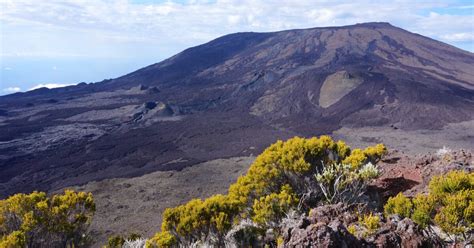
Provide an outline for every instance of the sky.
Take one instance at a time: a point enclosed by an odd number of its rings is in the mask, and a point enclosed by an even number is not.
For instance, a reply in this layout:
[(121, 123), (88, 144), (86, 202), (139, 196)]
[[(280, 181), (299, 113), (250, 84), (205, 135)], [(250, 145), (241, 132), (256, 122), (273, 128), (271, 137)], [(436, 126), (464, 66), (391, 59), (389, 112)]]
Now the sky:
[(289, 29), (347, 25), (364, 22), (381, 21), (442, 41), (468, 51), (474, 52), (474, 0), (415, 1), (411, 0), (384, 1), (290, 0), (165, 0), (0, 0), (0, 95), (29, 90), (40, 87), (57, 87), (85, 82), (96, 82), (120, 76), (165, 59), (189, 47), (201, 44), (226, 34), (246, 31), (265, 32)]

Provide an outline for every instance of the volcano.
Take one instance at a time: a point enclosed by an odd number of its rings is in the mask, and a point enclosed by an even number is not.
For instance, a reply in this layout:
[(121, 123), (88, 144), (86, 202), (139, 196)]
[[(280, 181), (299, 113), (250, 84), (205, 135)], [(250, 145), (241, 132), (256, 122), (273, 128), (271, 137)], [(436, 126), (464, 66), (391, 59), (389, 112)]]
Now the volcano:
[[(265, 33), (235, 33), (218, 38), (202, 45), (190, 48), (170, 58), (118, 78), (90, 84), (85, 83), (57, 89), (41, 89), (0, 97), (0, 198), (13, 193), (35, 190), (52, 190), (108, 178), (137, 176), (159, 170), (179, 170), (198, 163), (218, 158), (255, 155), (272, 142), (297, 135), (304, 136), (331, 134), (342, 128), (370, 128), (385, 127), (408, 132), (420, 130), (440, 130), (453, 123), (465, 123), (474, 119), (474, 54), (443, 43), (393, 26), (387, 23), (365, 23), (348, 26), (304, 29)], [(467, 142), (474, 145), (474, 135), (466, 135)]]

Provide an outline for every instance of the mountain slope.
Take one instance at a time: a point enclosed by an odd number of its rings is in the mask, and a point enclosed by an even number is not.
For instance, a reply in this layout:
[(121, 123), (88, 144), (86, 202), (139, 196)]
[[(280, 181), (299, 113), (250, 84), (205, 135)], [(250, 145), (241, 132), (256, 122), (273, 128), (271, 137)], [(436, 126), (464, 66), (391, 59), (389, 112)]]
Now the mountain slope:
[[(330, 133), (341, 128), (384, 127), (405, 130), (440, 130), (449, 123), (467, 122), (474, 119), (474, 54), (395, 27), (387, 23), (367, 23), (349, 26), (293, 30), (270, 33), (238, 33), (221, 37), (203, 45), (188, 49), (168, 59), (116, 79), (51, 90), (43, 89), (0, 97), (0, 196), (16, 192), (37, 189), (49, 190), (106, 178), (135, 176), (158, 170), (178, 169), (211, 159), (256, 154), (273, 141), (297, 135), (309, 136)], [(474, 144), (473, 136), (466, 135), (464, 142)]]
[[(225, 36), (198, 47), (189, 49), (163, 62), (145, 68), (110, 82), (107, 86), (129, 85), (135, 83), (145, 83), (159, 86), (174, 95), (179, 91), (176, 101), (207, 110), (209, 103), (227, 106), (232, 109), (243, 107), (246, 113), (250, 107), (250, 113), (266, 120), (287, 123), (295, 129), (307, 130), (307, 122), (300, 128), (291, 123), (292, 116), (303, 115), (308, 119), (318, 119), (317, 124), (324, 126), (323, 130), (327, 130), (327, 126), (342, 122), (348, 125), (376, 125), (399, 122), (401, 128), (439, 128), (447, 123), (467, 120), (473, 109), (472, 105), (474, 85), (474, 60), (472, 54), (434, 40), (408, 32), (385, 23), (370, 23), (345, 27), (286, 31), (274, 33), (261, 34), (247, 33)], [(358, 84), (336, 90), (332, 89), (345, 77)], [(321, 104), (321, 98), (332, 104)], [(462, 110), (458, 115), (450, 113)]]

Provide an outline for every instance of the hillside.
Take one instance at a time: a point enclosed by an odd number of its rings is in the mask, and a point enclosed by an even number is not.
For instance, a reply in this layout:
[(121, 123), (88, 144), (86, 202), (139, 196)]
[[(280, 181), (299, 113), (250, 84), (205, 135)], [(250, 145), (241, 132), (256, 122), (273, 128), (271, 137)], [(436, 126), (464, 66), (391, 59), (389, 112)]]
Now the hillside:
[[(285, 139), (296, 135), (309, 136), (324, 134), (341, 135), (358, 143), (390, 142), (391, 137), (408, 136), (393, 145), (411, 152), (410, 143), (420, 142), (434, 149), (444, 145), (472, 148), (474, 128), (474, 54), (393, 26), (387, 23), (365, 23), (348, 26), (293, 30), (269, 33), (237, 33), (221, 37), (202, 45), (188, 49), (164, 61), (141, 69), (119, 78), (57, 89), (42, 89), (0, 97), (0, 198), (13, 193), (35, 190), (53, 190), (108, 178), (140, 176), (154, 171), (175, 170), (213, 159), (255, 155), (277, 139)], [(425, 133), (448, 137), (442, 140), (430, 140)], [(375, 138), (370, 134), (374, 130), (382, 134)], [(467, 127), (461, 132), (452, 126)], [(360, 136), (362, 128), (367, 135)]]

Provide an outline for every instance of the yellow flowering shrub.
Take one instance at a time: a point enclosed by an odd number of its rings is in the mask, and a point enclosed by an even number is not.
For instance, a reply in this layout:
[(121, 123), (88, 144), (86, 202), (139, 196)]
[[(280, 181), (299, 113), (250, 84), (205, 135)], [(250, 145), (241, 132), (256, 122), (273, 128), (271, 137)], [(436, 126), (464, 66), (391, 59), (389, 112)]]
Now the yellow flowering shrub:
[(375, 233), (380, 226), (380, 217), (371, 213), (367, 215), (365, 215), (362, 217), (360, 221), (363, 226), (367, 229), (367, 234), (370, 234), (368, 235)]
[(347, 230), (351, 235), (356, 236), (357, 236), (357, 227), (353, 224), (347, 227)]
[[(173, 208), (166, 209), (163, 215), (163, 220), (161, 229), (165, 232), (158, 233), (149, 243), (151, 246), (153, 243), (160, 244), (166, 244), (170, 245), (174, 242), (180, 241), (182, 243), (191, 243), (200, 240), (205, 237), (212, 237), (216, 239), (219, 244), (222, 244), (225, 233), (229, 230), (239, 209), (238, 202), (228, 199), (228, 197), (223, 195), (215, 195), (203, 201), (200, 199), (194, 199), (183, 205)], [(171, 234), (178, 238), (171, 238)]]
[(34, 192), (30, 194), (16, 194), (6, 199), (0, 201), (0, 234), (1, 240), (0, 247), (23, 247), (21, 246), (35, 247), (41, 245), (43, 247), (52, 247), (62, 244), (79, 246), (86, 241), (86, 231), (92, 219), (95, 209), (94, 201), (91, 193), (79, 192), (75, 192), (71, 190), (66, 190), (64, 194), (54, 195), (49, 197), (43, 192)]
[[(227, 195), (218, 195), (205, 200), (195, 199), (183, 205), (164, 210), (161, 232), (157, 233), (148, 243), (148, 247), (166, 247), (174, 245), (187, 245), (197, 241), (210, 242), (218, 246), (222, 244), (225, 233), (242, 219), (250, 219), (264, 227), (269, 225), (276, 226), (278, 222), (289, 209), (296, 208), (301, 200), (303, 207), (309, 209), (313, 203), (304, 202), (305, 198), (321, 197), (321, 190), (314, 177), (317, 172), (322, 170), (326, 164), (342, 163), (347, 160), (353, 168), (360, 168), (368, 162), (377, 162), (386, 152), (386, 148), (382, 144), (363, 150), (356, 149), (352, 151), (343, 141), (335, 141), (329, 136), (307, 138), (295, 137), (284, 142), (278, 141), (270, 146), (256, 158), (246, 174), (238, 178), (236, 183), (232, 184)], [(309, 197), (307, 192), (313, 193)]]
[(0, 240), (0, 247), (5, 248), (10, 248), (25, 247), (26, 245), (26, 240), (25, 233), (21, 231), (14, 231), (8, 235), (3, 236)]
[(341, 162), (344, 164), (349, 164), (355, 169), (356, 169), (368, 162), (370, 162), (374, 164), (378, 162), (387, 151), (386, 147), (382, 144), (377, 144), (377, 145), (369, 147), (363, 150), (359, 149), (355, 149), (351, 152), (349, 156), (345, 157), (345, 159)]
[(298, 198), (292, 191), (290, 185), (284, 185), (280, 193), (272, 193), (268, 195), (255, 200), (253, 206), (253, 215), (252, 220), (257, 223), (261, 224), (265, 226), (275, 226), (274, 223), (278, 223), (278, 220), (282, 218), (287, 211), (293, 206), (298, 203)]
[(167, 231), (163, 231), (158, 233), (153, 237), (154, 238), (148, 240), (146, 244), (147, 248), (157, 247), (161, 247), (166, 248), (177, 246), (177, 243), (176, 236)]

